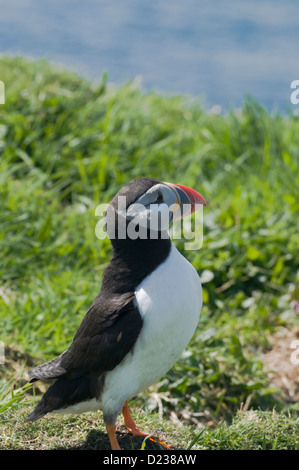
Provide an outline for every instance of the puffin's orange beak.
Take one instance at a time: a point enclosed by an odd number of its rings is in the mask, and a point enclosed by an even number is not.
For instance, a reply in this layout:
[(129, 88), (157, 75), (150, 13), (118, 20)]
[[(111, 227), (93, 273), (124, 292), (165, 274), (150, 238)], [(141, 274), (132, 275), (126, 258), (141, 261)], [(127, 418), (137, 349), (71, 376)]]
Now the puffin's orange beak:
[(190, 213), (191, 213), (195, 212), (197, 208), (198, 210), (198, 205), (206, 205), (206, 201), (205, 200), (198, 192), (193, 189), (189, 187), (177, 184), (169, 183), (163, 183), (165, 184), (171, 188), (175, 193), (177, 197), (177, 203), (180, 205), (186, 204), (190, 204), (191, 205), (191, 209)]

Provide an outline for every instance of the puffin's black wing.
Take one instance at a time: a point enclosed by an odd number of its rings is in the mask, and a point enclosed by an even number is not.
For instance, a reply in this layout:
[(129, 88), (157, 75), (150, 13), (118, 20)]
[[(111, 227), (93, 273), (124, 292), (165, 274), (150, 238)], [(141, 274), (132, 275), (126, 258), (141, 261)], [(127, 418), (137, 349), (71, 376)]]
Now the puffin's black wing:
[(62, 357), (61, 366), (68, 371), (74, 370), (95, 375), (111, 370), (116, 367), (133, 347), (140, 332), (143, 322), (138, 309), (134, 304), (134, 293), (132, 298), (128, 298), (125, 305), (103, 316), (99, 316), (97, 310), (97, 305), (95, 302), (88, 312), (82, 322), (67, 353)]
[[(105, 312), (105, 301), (98, 296), (84, 318), (78, 330), (70, 347), (58, 357), (48, 363), (38, 366), (30, 371), (31, 382), (38, 380), (48, 381), (52, 379), (56, 379), (47, 391), (33, 412), (29, 415), (28, 420), (36, 420), (51, 411), (66, 407), (92, 398), (99, 397), (106, 372), (115, 368), (132, 349), (139, 335), (143, 322), (138, 309), (134, 304), (134, 294), (127, 295), (109, 301), (109, 306)], [(116, 309), (112, 309), (113, 304)]]

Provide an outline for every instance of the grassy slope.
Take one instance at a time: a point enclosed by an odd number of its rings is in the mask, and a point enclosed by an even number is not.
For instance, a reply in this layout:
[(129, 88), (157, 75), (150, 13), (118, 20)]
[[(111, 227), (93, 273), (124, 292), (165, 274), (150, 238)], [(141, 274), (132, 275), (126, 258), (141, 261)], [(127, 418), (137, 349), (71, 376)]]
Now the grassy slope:
[(137, 403), (150, 409), (162, 408), (165, 414), (174, 413), (186, 422), (230, 420), (243, 402), (255, 408), (270, 409), (281, 405), (269, 386), (260, 355), (267, 346), (269, 335), (282, 325), (291, 328), (296, 324), (296, 316), (289, 306), (292, 298), (298, 298), (298, 274), (299, 119), (294, 117), (269, 116), (254, 100), (246, 99), (241, 114), (229, 113), (226, 117), (205, 114), (198, 104), (180, 97), (165, 97), (154, 93), (142, 94), (134, 82), (119, 88), (106, 87), (105, 77), (96, 87), (74, 75), (55, 69), (45, 62), (28, 63), (20, 59), (0, 58), (1, 79), (6, 83), (6, 104), (0, 108), (0, 213), (1, 289), (0, 304), (1, 338), (6, 344), (17, 344), (24, 352), (46, 359), (59, 353), (68, 346), (74, 332), (100, 287), (102, 273), (111, 253), (108, 240), (98, 241), (93, 231), (97, 222), (94, 211), (98, 203), (107, 202), (122, 185), (132, 178), (144, 175), (188, 185), (199, 190), (208, 202), (204, 217), (204, 243), (201, 250), (184, 252), (204, 279), (204, 307), (199, 325), (187, 353), (154, 389), (155, 395), (144, 394)]
[[(194, 427), (186, 425), (178, 426), (166, 420), (160, 420), (157, 414), (145, 412), (138, 407), (133, 409), (133, 416), (141, 430), (154, 434), (159, 438), (171, 445), (173, 450), (185, 449), (202, 450), (299, 450), (299, 423), (295, 416), (285, 412), (267, 411), (256, 411), (238, 412), (230, 425), (223, 422), (214, 428), (206, 427), (194, 431)], [(27, 407), (15, 410), (9, 409), (3, 413), (0, 438), (0, 450), (50, 450), (54, 449), (79, 450), (110, 450), (109, 441), (102, 418), (101, 413), (88, 413), (78, 416), (49, 416), (40, 421), (30, 424), (26, 423)], [(118, 440), (122, 449), (141, 449), (145, 443), (145, 450), (161, 450), (160, 445), (138, 437), (133, 437), (128, 434), (120, 419), (117, 429)]]

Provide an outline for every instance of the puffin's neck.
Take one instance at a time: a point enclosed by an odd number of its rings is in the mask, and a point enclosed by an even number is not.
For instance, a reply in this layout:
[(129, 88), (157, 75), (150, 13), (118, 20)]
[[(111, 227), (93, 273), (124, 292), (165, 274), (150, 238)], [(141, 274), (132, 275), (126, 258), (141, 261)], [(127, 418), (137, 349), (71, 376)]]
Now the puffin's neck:
[(146, 277), (158, 267), (169, 255), (171, 248), (171, 241), (167, 233), (159, 233), (156, 239), (150, 238), (142, 239), (138, 238), (134, 240), (128, 238), (122, 239), (112, 239), (111, 242), (113, 250), (113, 254), (110, 262), (105, 271), (104, 275), (102, 288), (107, 289), (111, 292), (117, 293), (134, 292), (137, 287), (142, 281)]

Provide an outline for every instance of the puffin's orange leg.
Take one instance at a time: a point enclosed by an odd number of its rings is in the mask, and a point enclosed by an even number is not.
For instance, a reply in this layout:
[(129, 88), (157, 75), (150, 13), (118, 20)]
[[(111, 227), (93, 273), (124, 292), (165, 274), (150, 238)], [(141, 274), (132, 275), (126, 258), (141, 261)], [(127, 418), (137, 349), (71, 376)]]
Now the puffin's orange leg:
[(121, 450), (121, 449), (117, 441), (116, 435), (115, 432), (116, 427), (117, 426), (113, 425), (106, 424), (106, 428), (110, 442), (112, 451), (113, 450)]
[[(135, 436), (140, 436), (144, 437), (149, 436), (149, 434), (143, 432), (138, 429), (130, 413), (128, 406), (128, 402), (126, 401), (124, 407), (123, 405), (122, 413), (124, 418), (124, 422), (127, 429), (129, 433)], [(159, 442), (164, 448), (169, 449), (172, 447), (168, 445), (156, 438), (150, 437), (149, 439), (154, 442)]]

